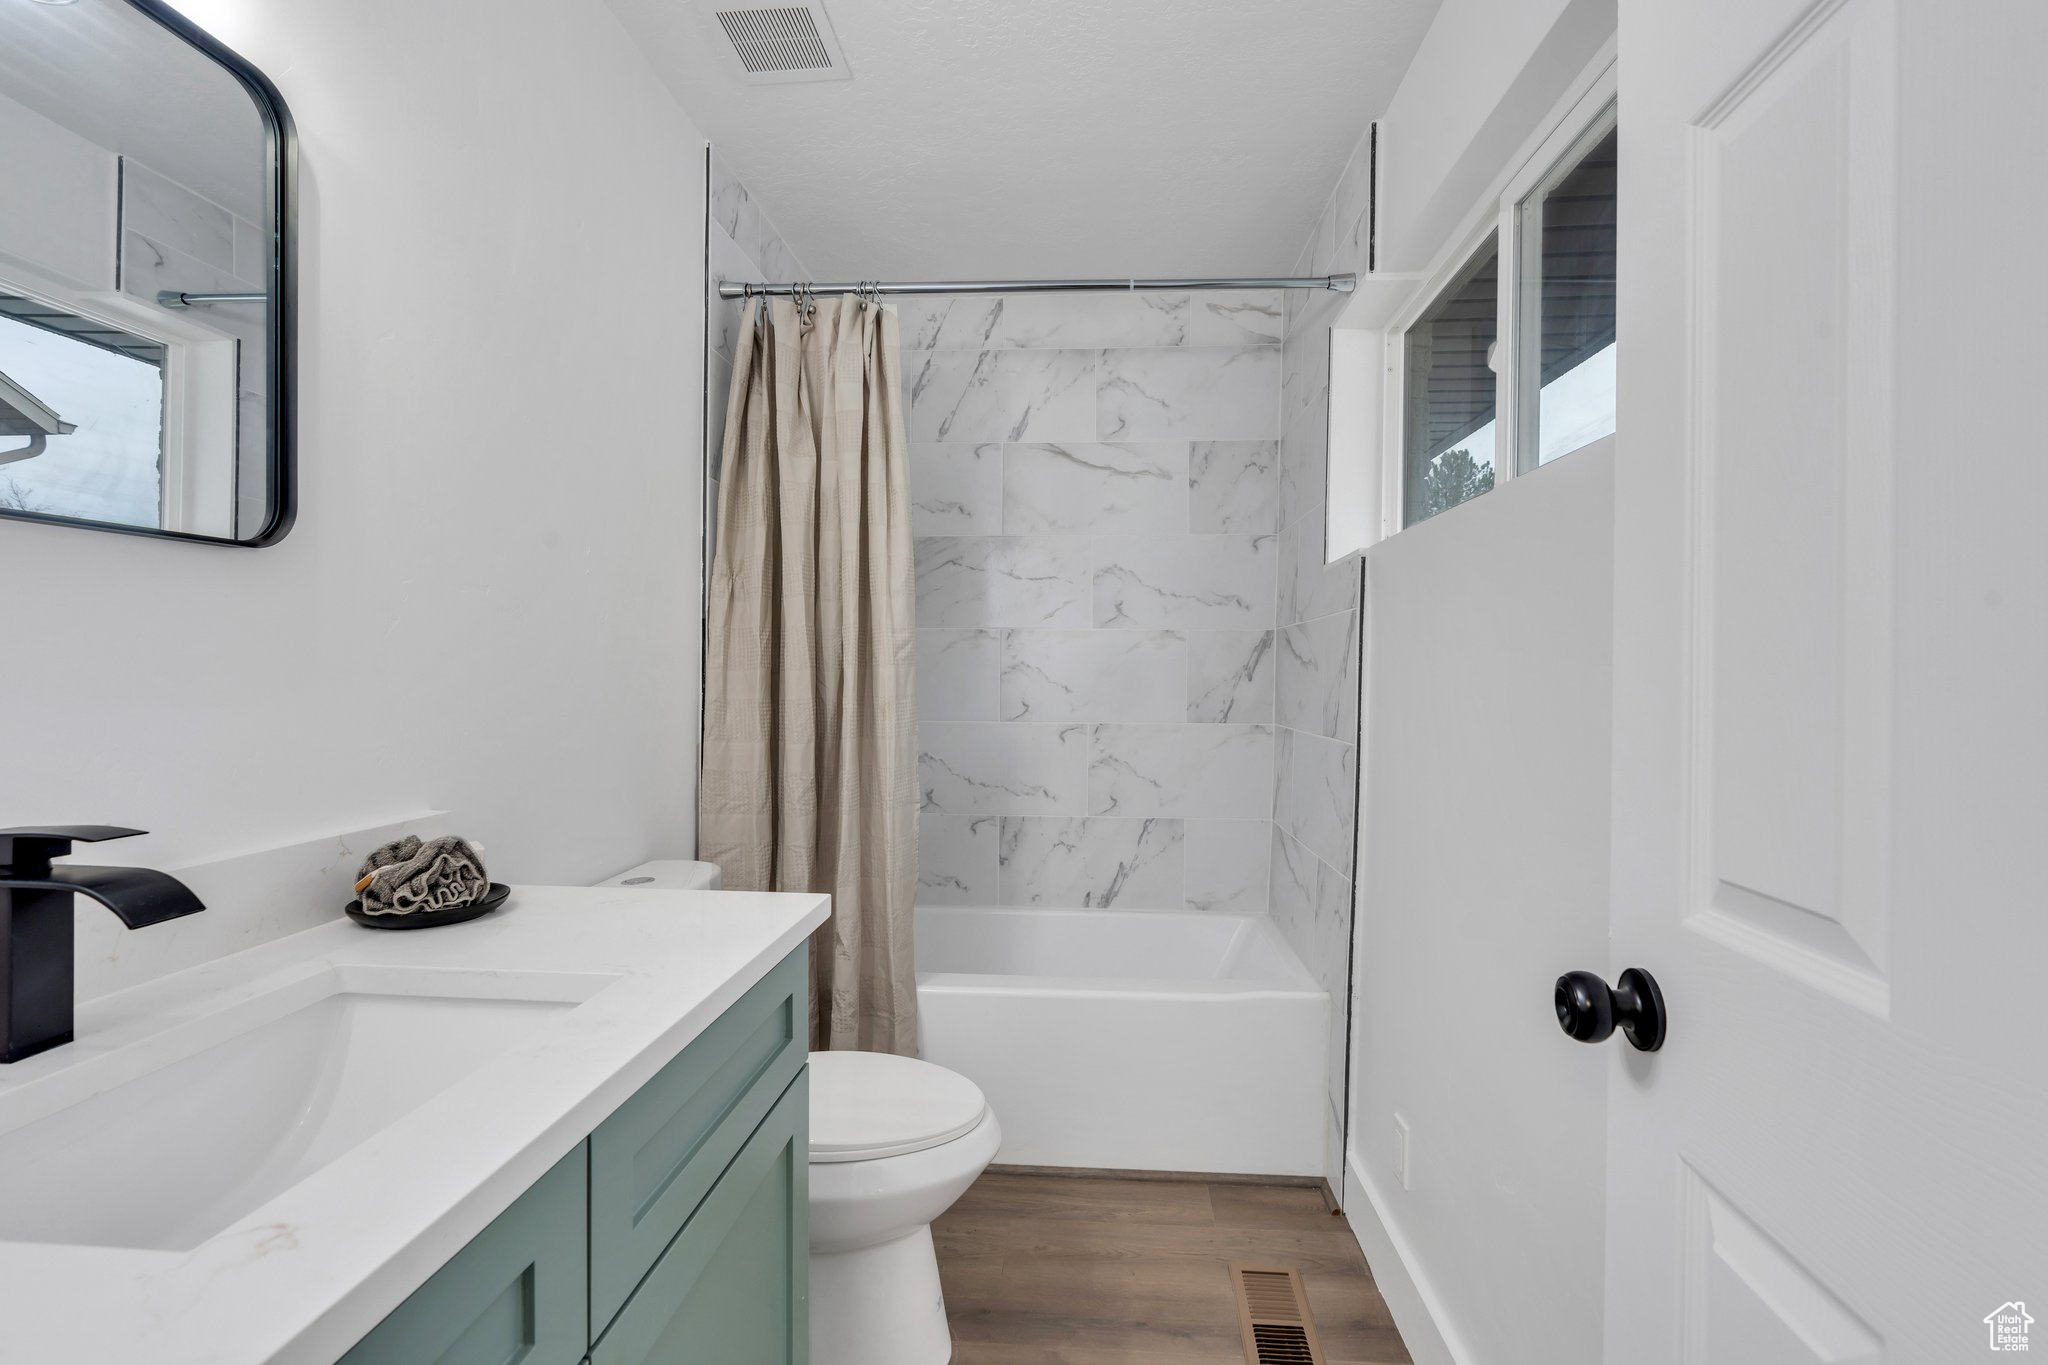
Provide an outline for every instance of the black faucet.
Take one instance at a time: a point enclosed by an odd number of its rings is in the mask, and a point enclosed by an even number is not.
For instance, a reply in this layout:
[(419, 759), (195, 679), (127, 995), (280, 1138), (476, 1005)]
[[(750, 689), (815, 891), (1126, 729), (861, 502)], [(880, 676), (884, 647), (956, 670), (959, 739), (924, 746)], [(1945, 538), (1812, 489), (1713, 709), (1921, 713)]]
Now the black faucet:
[(61, 826), (45, 828), (0, 829), (0, 1063), (11, 1063), (72, 1041), (74, 1005), (74, 927), (72, 895), (82, 891), (110, 909), (132, 930), (201, 911), (206, 908), (190, 890), (170, 875), (146, 868), (73, 866), (53, 867), (50, 860), (69, 854), (73, 841), (95, 842), (138, 835), (146, 831), (110, 826)]

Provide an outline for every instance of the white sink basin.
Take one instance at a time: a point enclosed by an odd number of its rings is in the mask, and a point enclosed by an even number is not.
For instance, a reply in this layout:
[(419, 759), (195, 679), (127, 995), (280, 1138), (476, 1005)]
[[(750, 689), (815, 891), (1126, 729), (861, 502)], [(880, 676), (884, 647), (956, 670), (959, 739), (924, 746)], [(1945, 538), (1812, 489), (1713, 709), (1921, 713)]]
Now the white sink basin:
[(325, 965), (301, 977), (241, 998), (15, 1090), (0, 1105), (0, 1240), (179, 1251), (196, 1247), (400, 1119), (485, 1063), (544, 1036), (550, 1023), (614, 978), (576, 973), (482, 973), (393, 966)]
[(828, 918), (825, 896), (517, 886), (505, 907), (477, 921), (421, 933), (369, 932), (341, 918), (78, 1003), (76, 1042), (0, 1068), (0, 1361), (142, 1361), (155, 1365), (332, 1365)]

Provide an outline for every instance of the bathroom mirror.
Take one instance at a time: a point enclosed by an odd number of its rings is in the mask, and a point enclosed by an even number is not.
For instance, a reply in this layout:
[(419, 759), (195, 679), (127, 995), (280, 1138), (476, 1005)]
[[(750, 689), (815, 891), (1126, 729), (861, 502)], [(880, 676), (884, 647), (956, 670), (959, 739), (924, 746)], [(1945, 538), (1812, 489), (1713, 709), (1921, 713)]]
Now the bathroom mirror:
[(250, 546), (275, 543), (293, 518), (293, 142), (289, 117), (275, 89), (260, 73), (158, 0), (0, 0), (0, 517)]

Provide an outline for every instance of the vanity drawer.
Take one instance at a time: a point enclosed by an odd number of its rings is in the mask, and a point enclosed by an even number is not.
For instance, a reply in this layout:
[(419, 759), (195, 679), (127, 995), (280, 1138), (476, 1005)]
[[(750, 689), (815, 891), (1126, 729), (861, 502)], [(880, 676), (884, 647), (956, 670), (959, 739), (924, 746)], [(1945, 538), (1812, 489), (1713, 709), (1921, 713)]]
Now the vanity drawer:
[(618, 1312), (804, 1066), (807, 1057), (808, 947), (799, 947), (600, 1126), (590, 1137), (590, 1308), (592, 1325), (600, 1331)]
[(587, 1283), (587, 1146), (584, 1142), (564, 1158), (345, 1355), (340, 1365), (498, 1365), (516, 1359), (522, 1365), (578, 1365), (589, 1342)]
[(590, 1365), (806, 1365), (808, 1358), (808, 1072), (800, 1071), (590, 1353)]

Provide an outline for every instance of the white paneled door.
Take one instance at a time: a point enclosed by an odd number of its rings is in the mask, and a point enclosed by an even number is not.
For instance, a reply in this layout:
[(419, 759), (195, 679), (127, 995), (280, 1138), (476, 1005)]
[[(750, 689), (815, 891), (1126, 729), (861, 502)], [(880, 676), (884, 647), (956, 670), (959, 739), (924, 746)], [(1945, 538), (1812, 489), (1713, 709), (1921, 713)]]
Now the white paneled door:
[(2019, 0), (1620, 0), (1620, 338), (1612, 940), (1607, 976), (1642, 966), (1661, 982), (1670, 1028), (1662, 1051), (1611, 1048), (1606, 1359), (1612, 1365), (1804, 1365), (1821, 1362), (1939, 1365), (1996, 1356), (2037, 1317), (2035, 1351), (2048, 1351), (2048, 599), (2048, 461), (2036, 408), (2047, 383), (2048, 5)]

